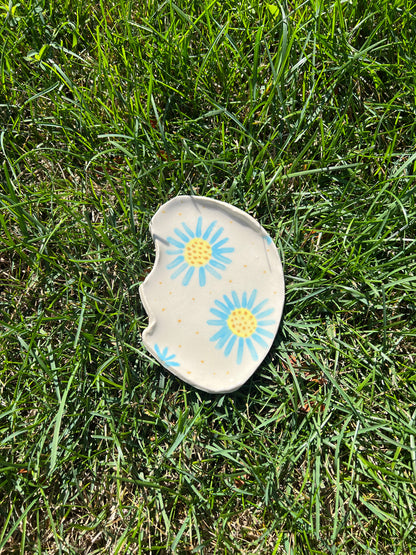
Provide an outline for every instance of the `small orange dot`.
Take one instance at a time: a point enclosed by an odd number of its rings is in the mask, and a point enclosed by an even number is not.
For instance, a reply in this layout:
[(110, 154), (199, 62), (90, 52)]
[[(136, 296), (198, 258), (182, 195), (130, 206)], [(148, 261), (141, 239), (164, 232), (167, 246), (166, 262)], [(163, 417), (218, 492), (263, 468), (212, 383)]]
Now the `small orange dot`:
[(231, 373), (228, 371), (225, 373), (228, 375)]
[(179, 216), (183, 215), (181, 214), (183, 213), (178, 213)]
[(170, 290), (169, 295), (172, 295), (172, 292)]
[(191, 371), (187, 371), (187, 374), (191, 374), (192, 372)]
[(229, 280), (229, 283), (232, 283), (232, 280)]
[(198, 335), (199, 333), (199, 331), (196, 331), (195, 334)]
[(159, 280), (159, 284), (162, 284), (164, 282), (160, 281)]
[(182, 348), (182, 345), (178, 345), (178, 348)]
[(182, 320), (180, 319), (178, 319), (178, 323), (181, 323)]
[(247, 264), (244, 264), (244, 268), (247, 268)]
[(263, 273), (266, 274), (267, 272), (265, 269)]
[(201, 360), (201, 363), (204, 363), (204, 360)]
[(162, 308), (162, 311), (165, 311), (166, 309), (167, 308)]

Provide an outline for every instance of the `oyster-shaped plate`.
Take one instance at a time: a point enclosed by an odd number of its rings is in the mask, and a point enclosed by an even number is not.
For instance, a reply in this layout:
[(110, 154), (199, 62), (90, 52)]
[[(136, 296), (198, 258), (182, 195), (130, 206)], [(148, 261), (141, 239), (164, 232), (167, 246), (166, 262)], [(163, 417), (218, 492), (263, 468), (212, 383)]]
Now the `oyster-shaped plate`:
[(143, 342), (150, 353), (168, 370), (186, 382), (206, 392), (223, 393), (236, 390), (251, 376), (269, 351), (277, 332), (284, 304), (284, 280), (281, 262), (276, 248), (270, 237), (257, 221), (242, 211), (228, 204), (205, 197), (179, 196), (164, 204), (153, 217), (150, 227), (156, 250), (155, 266), (140, 288), (140, 295), (149, 318), (149, 324), (143, 333)]

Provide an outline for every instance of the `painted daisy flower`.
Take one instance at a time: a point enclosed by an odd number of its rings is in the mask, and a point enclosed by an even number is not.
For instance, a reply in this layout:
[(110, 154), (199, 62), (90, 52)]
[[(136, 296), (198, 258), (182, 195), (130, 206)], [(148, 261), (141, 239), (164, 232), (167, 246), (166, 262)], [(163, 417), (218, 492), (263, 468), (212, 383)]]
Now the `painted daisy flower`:
[(166, 346), (163, 350), (163, 351), (159, 348), (158, 344), (155, 344), (154, 347), (157, 357), (160, 361), (162, 363), (167, 366), (173, 367), (177, 367), (181, 365), (173, 360), (177, 357), (176, 356), (175, 354), (168, 355), (168, 349)]
[(274, 308), (266, 308), (267, 298), (256, 304), (257, 290), (253, 290), (249, 297), (245, 291), (240, 298), (234, 290), (230, 299), (227, 295), (223, 295), (223, 301), (215, 300), (216, 308), (209, 309), (211, 313), (219, 319), (213, 320), (208, 320), (206, 324), (221, 327), (209, 340), (216, 343), (216, 349), (224, 349), (225, 356), (229, 356), (235, 344), (237, 349), (237, 364), (241, 364), (246, 346), (253, 360), (258, 360), (258, 355), (256, 349), (257, 345), (265, 349), (270, 348), (270, 340), (267, 344), (264, 338), (273, 339), (275, 334), (265, 328), (275, 325), (275, 320), (266, 318), (274, 312)]
[(230, 263), (231, 259), (224, 255), (234, 252), (234, 248), (223, 246), (228, 242), (228, 238), (220, 238), (225, 228), (221, 227), (216, 229), (216, 221), (211, 222), (203, 231), (203, 218), (199, 217), (194, 231), (184, 222), (181, 223), (183, 229), (177, 228), (173, 229), (177, 237), (168, 237), (167, 239), (174, 249), (166, 251), (168, 255), (175, 256), (174, 260), (167, 265), (167, 269), (174, 270), (171, 276), (172, 280), (184, 273), (182, 281), (182, 285), (187, 286), (190, 282), (193, 275), (197, 273), (199, 277), (199, 286), (205, 286), (208, 273), (218, 279), (222, 279), (220, 272), (226, 270), (226, 265)]

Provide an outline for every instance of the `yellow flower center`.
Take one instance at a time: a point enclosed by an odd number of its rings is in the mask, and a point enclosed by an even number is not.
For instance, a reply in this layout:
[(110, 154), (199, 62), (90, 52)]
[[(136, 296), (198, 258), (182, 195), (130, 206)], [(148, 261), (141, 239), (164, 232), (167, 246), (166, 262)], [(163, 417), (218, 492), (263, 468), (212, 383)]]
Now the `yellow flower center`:
[(184, 257), (186, 261), (190, 266), (201, 267), (205, 265), (210, 261), (212, 254), (212, 250), (211, 246), (208, 241), (201, 238), (192, 238), (186, 245), (184, 251)]
[(255, 317), (250, 310), (243, 308), (240, 308), (233, 310), (227, 320), (227, 324), (232, 333), (240, 337), (246, 338), (250, 336), (255, 332), (257, 325), (257, 321)]

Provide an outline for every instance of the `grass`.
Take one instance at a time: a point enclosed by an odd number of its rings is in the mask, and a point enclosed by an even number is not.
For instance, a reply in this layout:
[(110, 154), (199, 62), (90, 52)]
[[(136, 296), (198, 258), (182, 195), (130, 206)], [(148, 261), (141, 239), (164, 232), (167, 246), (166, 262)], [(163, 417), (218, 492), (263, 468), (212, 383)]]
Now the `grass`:
[[(416, 553), (416, 346), (416, 208), (415, 204), (416, 134), (416, 3), (406, 0), (371, 2), (309, 0), (268, 4), (257, 0), (226, 1), (33, 0), (1, 2), (0, 17), (0, 552), (16, 554), (246, 553), (277, 554), (407, 554)], [(287, 295), (282, 325), (272, 350), (250, 381), (234, 394), (213, 396), (194, 390), (160, 368), (144, 349), (140, 336), (148, 321), (137, 292), (155, 257), (147, 224), (162, 202), (178, 194), (200, 194), (229, 202), (255, 216), (274, 238), (284, 261)]]

